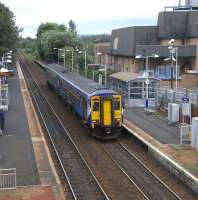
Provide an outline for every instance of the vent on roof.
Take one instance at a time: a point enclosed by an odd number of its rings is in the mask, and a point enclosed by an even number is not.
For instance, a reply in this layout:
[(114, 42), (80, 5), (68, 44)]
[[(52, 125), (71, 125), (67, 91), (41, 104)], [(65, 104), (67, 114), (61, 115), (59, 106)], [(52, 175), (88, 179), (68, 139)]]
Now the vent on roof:
[(96, 92), (98, 90), (110, 89), (111, 88), (103, 86), (99, 86), (95, 88)]

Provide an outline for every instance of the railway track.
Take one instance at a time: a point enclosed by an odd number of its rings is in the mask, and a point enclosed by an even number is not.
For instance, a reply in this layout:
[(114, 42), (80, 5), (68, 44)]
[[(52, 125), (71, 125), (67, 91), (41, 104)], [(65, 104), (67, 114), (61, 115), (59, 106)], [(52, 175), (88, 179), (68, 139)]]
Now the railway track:
[(46, 128), (53, 147), (63, 172), (68, 183), (70, 188), (72, 199), (98, 199), (100, 200), (105, 199), (109, 199), (107, 195), (103, 189), (95, 176), (89, 167), (87, 163), (74, 143), (72, 139), (69, 135), (67, 131), (63, 126), (61, 122), (53, 109), (41, 91), (39, 87), (34, 80), (23, 59), (20, 56), (20, 63), (27, 82), (28, 88), (30, 91), (35, 104), (36, 104), (37, 108)]
[[(97, 158), (101, 157), (104, 162), (104, 165), (99, 165), (99, 168), (96, 163), (88, 163), (98, 170), (93, 170), (94, 172), (92, 172), (90, 168), (91, 174), (92, 174), (96, 173), (98, 178), (97, 183), (101, 182), (100, 188), (106, 188), (104, 189), (101, 190), (103, 191), (107, 191), (108, 194), (104, 193), (106, 194), (106, 199), (145, 199), (145, 197), (142, 192), (137, 189), (136, 185), (132, 185), (122, 174), (118, 168), (111, 163), (108, 165), (109, 161), (103, 157), (106, 157), (100, 153)], [(95, 192), (95, 197), (88, 196), (87, 199), (104, 199), (101, 197)], [(122, 191), (121, 189), (120, 191), (120, 182), (117, 182), (117, 176), (118, 178), (125, 186)], [(22, 66), (22, 68), (26, 77), (26, 73), (31, 73), (25, 68), (27, 67)], [(32, 76), (31, 78), (25, 77), (27, 78), (26, 80), (29, 86), (29, 82), (32, 82)], [(67, 152), (67, 149), (63, 144), (60, 148), (60, 150), (63, 149)], [(111, 184), (106, 178), (108, 176), (110, 176)], [(83, 134), (78, 131), (80, 130), (75, 130), (71, 132), (75, 132), (79, 132), (81, 136)], [(83, 157), (79, 150), (78, 151), (85, 162), (87, 163)], [(113, 171), (115, 176), (112, 177), (111, 172), (112, 171)], [(79, 167), (77, 170), (79, 171), (84, 170)], [(52, 121), (51, 120), (51, 125), (53, 125), (53, 129), (54, 129), (54, 125)], [(100, 173), (105, 173), (106, 177), (105, 177)], [(84, 192), (90, 193), (89, 189), (87, 186), (88, 191)], [(24, 63), (29, 66), (30, 66), (30, 63)], [(112, 193), (112, 187), (115, 191), (116, 188), (116, 192), (114, 191)], [(96, 152), (92, 152), (94, 153), (94, 157), (96, 156)], [(77, 173), (77, 177), (82, 178), (82, 176), (78, 176), (78, 174)], [(74, 140), (68, 135), (71, 140), (73, 141)], [(111, 166), (111, 170), (109, 170), (109, 166)], [(80, 186), (78, 183), (78, 187), (80, 190)], [(73, 143), (76, 147), (77, 149), (77, 147), (74, 142)], [(126, 187), (127, 185), (128, 189), (126, 191)], [(32, 89), (30, 89), (30, 90), (32, 94)], [(37, 99), (33, 100), (37, 102)], [(81, 196), (79, 199), (83, 199)], [(34, 84), (38, 86), (35, 82)], [(42, 118), (43, 120), (43, 116), (42, 114)], [(56, 144), (52, 145), (55, 146)], [(106, 174), (109, 173), (110, 175)], [(91, 181), (90, 184), (92, 185)], [(46, 113), (45, 110), (44, 113)], [(69, 185), (71, 185), (70, 182)], [(39, 112), (40, 114), (40, 109)]]
[(119, 142), (115, 142), (117, 143), (101, 144), (101, 145), (103, 149), (108, 155), (110, 158), (120, 169), (132, 183), (136, 184), (139, 189), (144, 195), (146, 199), (155, 200), (163, 199), (170, 200), (181, 200), (181, 198), (174, 192), (162, 181), (140, 160), (121, 143)]
[[(166, 199), (181, 199), (175, 192), (170, 189), (170, 185), (168, 186), (164, 183), (146, 168), (145, 164), (143, 164), (132, 156), (131, 150), (128, 150), (126, 146), (120, 143), (109, 143), (105, 144), (97, 143), (91, 138), (80, 131), (78, 126), (73, 125), (73, 119), (67, 120), (64, 115), (61, 111), (66, 108), (60, 108), (61, 105), (57, 106), (57, 99), (52, 98), (48, 97), (52, 103), (53, 107), (59, 113), (59, 117), (61, 117), (62, 121), (66, 127), (72, 127), (72, 129), (69, 133), (81, 152), (81, 156), (83, 155), (93, 172), (92, 173), (96, 175), (98, 182), (102, 183), (101, 186), (107, 193), (110, 199)], [(42, 88), (46, 91), (45, 83), (43, 83), (44, 76), (41, 75), (41, 69), (40, 73), (36, 71), (34, 67), (29, 65), (33, 63), (28, 63), (29, 66), (34, 74), (38, 78)], [(195, 198), (186, 198), (185, 194), (183, 199), (197, 199)], [(50, 95), (54, 96), (50, 91)], [(112, 191), (115, 189), (117, 191)]]

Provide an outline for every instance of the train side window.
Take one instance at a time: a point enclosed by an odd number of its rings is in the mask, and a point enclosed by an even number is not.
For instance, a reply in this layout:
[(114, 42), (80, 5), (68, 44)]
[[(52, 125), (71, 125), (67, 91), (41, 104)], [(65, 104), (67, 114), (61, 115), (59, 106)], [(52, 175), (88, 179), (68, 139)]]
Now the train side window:
[(114, 103), (114, 109), (116, 110), (120, 110), (120, 101), (119, 100), (115, 100)]
[(99, 111), (99, 102), (95, 101), (94, 103), (93, 101), (93, 106), (92, 107), (93, 111)]

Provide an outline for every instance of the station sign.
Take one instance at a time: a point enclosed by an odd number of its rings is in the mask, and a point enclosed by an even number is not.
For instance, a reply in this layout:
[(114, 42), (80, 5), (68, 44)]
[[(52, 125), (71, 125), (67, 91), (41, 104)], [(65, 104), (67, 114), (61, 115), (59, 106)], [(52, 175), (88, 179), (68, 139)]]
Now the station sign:
[(189, 103), (189, 97), (182, 97), (182, 103)]
[(191, 117), (191, 105), (189, 97), (182, 97), (182, 115)]

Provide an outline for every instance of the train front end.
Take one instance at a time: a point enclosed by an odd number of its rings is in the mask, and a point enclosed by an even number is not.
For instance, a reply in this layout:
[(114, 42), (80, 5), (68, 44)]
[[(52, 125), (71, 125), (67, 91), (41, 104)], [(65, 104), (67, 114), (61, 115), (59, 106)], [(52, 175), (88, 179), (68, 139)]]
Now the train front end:
[(122, 103), (122, 99), (121, 95), (117, 94), (113, 94), (109, 95), (105, 94), (100, 94), (102, 95), (95, 95), (91, 97), (91, 120), (92, 134), (97, 137), (105, 139), (114, 139), (118, 137), (121, 133), (122, 120), (123, 116), (122, 117), (123, 110)]

